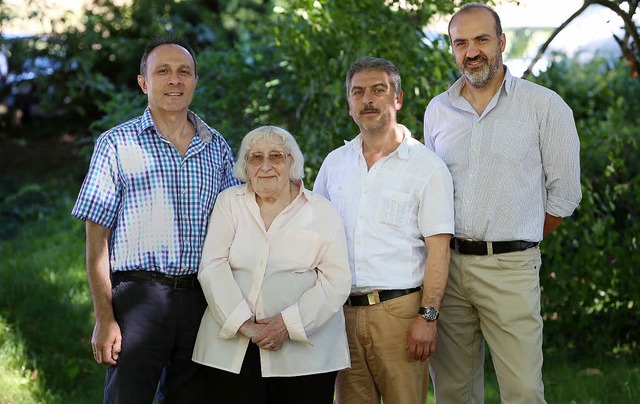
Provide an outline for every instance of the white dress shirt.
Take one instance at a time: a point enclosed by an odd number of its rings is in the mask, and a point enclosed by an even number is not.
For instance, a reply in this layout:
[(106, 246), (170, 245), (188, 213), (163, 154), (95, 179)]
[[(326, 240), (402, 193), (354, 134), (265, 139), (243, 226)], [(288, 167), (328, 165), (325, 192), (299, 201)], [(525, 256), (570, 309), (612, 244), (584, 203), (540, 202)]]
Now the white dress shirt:
[(369, 170), (363, 154), (361, 135), (330, 153), (324, 161), (314, 184), (314, 191), (328, 198), (338, 209), (345, 225), (352, 278), (352, 292), (363, 292), (379, 289), (402, 289), (420, 286), (423, 282), (426, 258), (425, 238), (437, 234), (453, 234), (454, 229), (452, 180), (448, 169), (440, 158), (411, 136), (408, 130), (402, 126), (405, 132), (404, 140), (394, 152), (377, 161)]
[(435, 97), (427, 106), (424, 119), (424, 136), (426, 145), (440, 156), (448, 166), (454, 181), (456, 225), (455, 233), (457, 237), (489, 241), (523, 240), (537, 242), (542, 241), (545, 213), (562, 218), (571, 215), (581, 199), (579, 154), (580, 144), (571, 109), (555, 91), (513, 76), (507, 71), (502, 85), (480, 117), (460, 93), (464, 83), (464, 78), (459, 79), (449, 90)]
[(254, 193), (246, 184), (227, 189), (219, 195), (214, 207), (205, 241), (198, 278), (202, 286), (208, 305), (201, 324), (194, 349), (193, 360), (206, 365), (239, 374), (249, 341), (237, 332), (246, 319), (264, 319), (281, 313), (290, 336), (278, 351), (260, 350), (262, 376), (294, 376), (321, 373), (342, 369), (350, 366), (342, 307), (349, 293), (350, 282), (344, 228), (335, 209), (326, 199), (307, 190), (300, 183), (300, 192), (294, 201), (277, 216), (266, 231)]

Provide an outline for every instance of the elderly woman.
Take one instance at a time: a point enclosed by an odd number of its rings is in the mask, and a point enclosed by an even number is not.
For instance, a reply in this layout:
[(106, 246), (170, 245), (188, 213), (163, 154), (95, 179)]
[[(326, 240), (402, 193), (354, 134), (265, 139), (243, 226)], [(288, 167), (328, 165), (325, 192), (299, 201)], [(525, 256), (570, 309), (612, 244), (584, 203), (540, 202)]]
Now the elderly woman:
[(328, 200), (303, 188), (303, 156), (291, 133), (279, 127), (265, 126), (249, 132), (242, 141), (234, 173), (244, 184), (225, 190), (218, 196), (210, 220), (198, 276), (208, 303), (197, 337), (193, 360), (208, 366), (209, 384), (216, 402), (229, 403), (333, 403), (334, 383), (337, 371), (350, 366), (342, 307), (349, 294), (351, 282), (344, 230), (340, 216)]

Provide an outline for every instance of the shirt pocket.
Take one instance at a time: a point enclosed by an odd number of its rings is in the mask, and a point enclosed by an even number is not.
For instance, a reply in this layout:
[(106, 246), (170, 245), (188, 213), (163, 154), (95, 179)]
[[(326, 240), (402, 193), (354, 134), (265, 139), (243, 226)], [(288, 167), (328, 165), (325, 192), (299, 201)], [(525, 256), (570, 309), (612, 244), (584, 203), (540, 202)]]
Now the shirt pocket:
[(408, 223), (411, 212), (411, 198), (409, 193), (392, 190), (388, 190), (383, 193), (378, 206), (376, 214), (377, 221), (382, 224), (397, 227), (403, 226)]

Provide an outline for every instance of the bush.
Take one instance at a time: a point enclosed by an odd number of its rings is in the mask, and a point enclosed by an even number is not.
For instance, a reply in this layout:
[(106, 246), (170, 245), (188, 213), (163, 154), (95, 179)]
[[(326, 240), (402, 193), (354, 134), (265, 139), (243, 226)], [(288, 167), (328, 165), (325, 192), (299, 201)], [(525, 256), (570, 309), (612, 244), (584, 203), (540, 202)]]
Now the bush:
[(634, 101), (640, 99), (640, 82), (629, 77), (628, 67), (621, 63), (611, 65), (599, 59), (585, 65), (569, 61), (554, 64), (534, 81), (553, 89), (561, 95), (573, 109), (581, 141), (581, 159), (583, 200), (571, 219), (567, 219), (541, 246), (545, 260), (541, 277), (544, 315), (546, 319), (545, 337), (547, 349), (582, 354), (586, 352), (637, 353), (640, 336), (640, 289), (638, 248), (640, 229), (638, 202), (640, 198), (640, 166), (637, 128), (640, 123), (640, 105)]

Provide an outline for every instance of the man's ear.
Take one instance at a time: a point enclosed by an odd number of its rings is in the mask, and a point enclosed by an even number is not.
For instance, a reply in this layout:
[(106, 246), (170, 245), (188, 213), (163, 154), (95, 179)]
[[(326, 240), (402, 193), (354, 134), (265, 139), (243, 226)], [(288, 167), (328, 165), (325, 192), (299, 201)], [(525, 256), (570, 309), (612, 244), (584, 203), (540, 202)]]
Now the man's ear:
[(143, 75), (138, 75), (137, 77), (137, 81), (140, 87), (144, 94), (147, 94), (147, 89), (146, 80)]
[(398, 95), (395, 97), (396, 105), (396, 110), (400, 110), (402, 108), (403, 102), (403, 91), (400, 91)]

